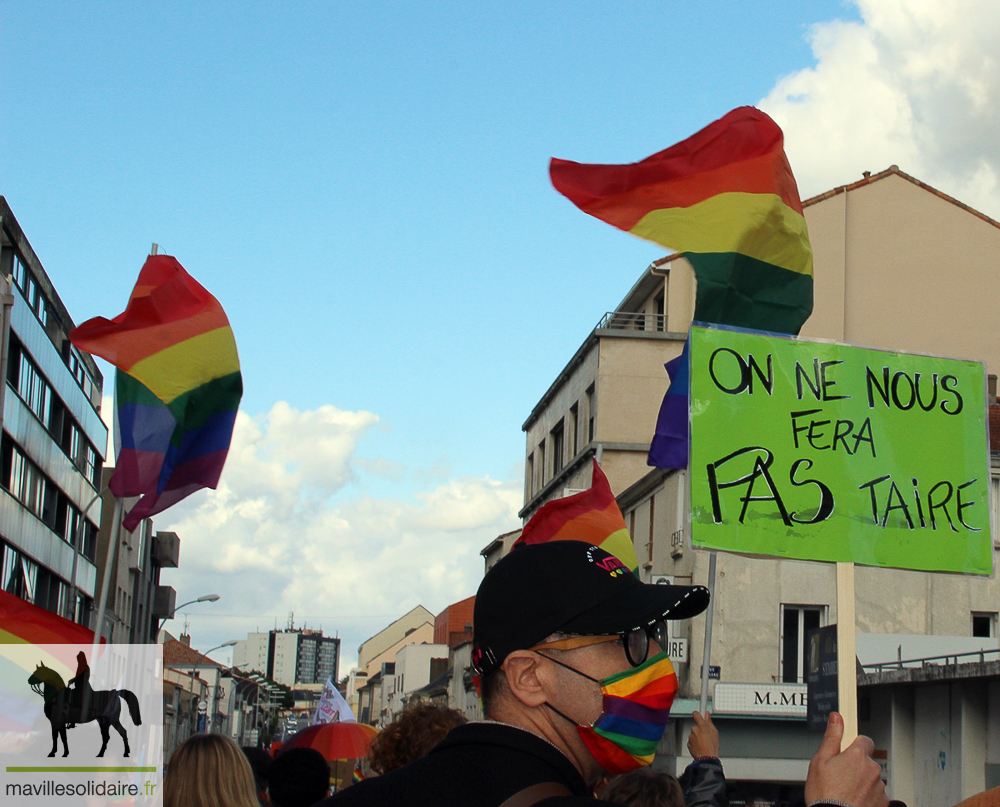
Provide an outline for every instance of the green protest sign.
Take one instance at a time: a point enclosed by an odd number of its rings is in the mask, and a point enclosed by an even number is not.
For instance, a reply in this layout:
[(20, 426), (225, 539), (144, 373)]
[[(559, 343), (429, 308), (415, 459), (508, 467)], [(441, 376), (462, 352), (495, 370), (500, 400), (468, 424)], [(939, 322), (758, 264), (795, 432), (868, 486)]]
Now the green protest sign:
[(744, 553), (924, 570), (989, 574), (992, 570), (984, 369), (981, 363), (816, 342), (751, 332), (693, 327), (690, 340), (691, 486), (692, 541), (695, 546)]

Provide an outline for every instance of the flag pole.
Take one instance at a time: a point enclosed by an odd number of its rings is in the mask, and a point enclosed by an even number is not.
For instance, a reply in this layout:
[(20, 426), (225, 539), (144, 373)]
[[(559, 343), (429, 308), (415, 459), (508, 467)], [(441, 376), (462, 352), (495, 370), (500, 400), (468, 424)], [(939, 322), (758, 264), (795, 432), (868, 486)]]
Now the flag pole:
[(853, 562), (837, 562), (837, 654), (838, 686), (838, 709), (844, 720), (844, 732), (841, 745), (843, 751), (858, 735), (857, 683), (856, 670), (856, 621), (855, 598), (855, 570)]
[(706, 612), (701, 689), (700, 702), (700, 710), (702, 714), (706, 714), (707, 708), (713, 622), (713, 617), (715, 601), (715, 587), (717, 560), (717, 551), (711, 551), (709, 560), (708, 587), (710, 594), (709, 606)]
[[(709, 605), (705, 612), (706, 617), (702, 661), (702, 674), (699, 710), (704, 716), (707, 712), (708, 696), (713, 626), (713, 619), (715, 603), (715, 590), (717, 563), (717, 552), (713, 550), (709, 554), (709, 565), (707, 586), (710, 594)], [(690, 533), (691, 526), (690, 485), (690, 477), (689, 472), (680, 472), (680, 484), (687, 487), (684, 497), (687, 507), (687, 515), (686, 522)]]
[(100, 643), (106, 607), (106, 602), (112, 568), (115, 559), (122, 515), (122, 499), (116, 496), (114, 512), (109, 539), (109, 544), (105, 556), (104, 570), (98, 606), (97, 617), (94, 632), (94, 646), (96, 650)]
[(74, 552), (71, 576), (71, 600), (73, 611), (72, 621), (77, 622), (77, 600), (79, 589), (77, 582), (77, 574), (79, 558), (83, 541), (85, 535), (86, 515), (97, 501), (102, 498), (105, 488), (95, 494), (88, 504), (81, 512), (80, 518), (73, 544)]

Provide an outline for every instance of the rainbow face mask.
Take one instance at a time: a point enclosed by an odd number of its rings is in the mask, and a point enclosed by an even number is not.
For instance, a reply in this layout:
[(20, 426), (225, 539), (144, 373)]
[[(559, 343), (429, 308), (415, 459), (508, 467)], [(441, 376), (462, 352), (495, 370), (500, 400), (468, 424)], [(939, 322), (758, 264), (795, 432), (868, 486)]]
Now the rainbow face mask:
[[(669, 711), (678, 690), (677, 676), (666, 653), (661, 652), (638, 666), (606, 678), (599, 680), (553, 659), (558, 664), (600, 685), (603, 696), (603, 712), (590, 726), (577, 725), (577, 729), (588, 750), (601, 767), (610, 774), (617, 774), (651, 764), (669, 719)], [(575, 722), (550, 705), (553, 711), (571, 722)]]

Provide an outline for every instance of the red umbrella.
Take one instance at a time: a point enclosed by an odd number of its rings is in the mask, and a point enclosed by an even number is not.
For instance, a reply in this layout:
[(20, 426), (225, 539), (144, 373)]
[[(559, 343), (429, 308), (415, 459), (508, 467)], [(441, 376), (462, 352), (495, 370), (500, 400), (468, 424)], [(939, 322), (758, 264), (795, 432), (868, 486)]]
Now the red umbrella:
[(378, 730), (370, 725), (353, 722), (336, 722), (313, 725), (299, 731), (283, 744), (282, 751), (292, 748), (312, 748), (318, 751), (329, 761), (334, 760), (356, 759), (366, 757), (373, 738), (378, 734)]

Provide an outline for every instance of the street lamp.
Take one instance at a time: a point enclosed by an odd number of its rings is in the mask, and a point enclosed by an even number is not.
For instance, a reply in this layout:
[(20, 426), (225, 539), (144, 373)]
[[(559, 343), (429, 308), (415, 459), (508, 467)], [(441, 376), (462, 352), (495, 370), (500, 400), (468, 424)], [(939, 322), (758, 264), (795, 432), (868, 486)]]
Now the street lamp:
[(238, 642), (238, 640), (231, 640), (212, 648), (202, 654), (206, 656), (215, 650), (220, 649), (224, 647), (230, 647), (235, 646)]
[[(216, 704), (220, 683), (221, 667), (214, 665), (214, 680), (207, 712), (208, 726), (208, 732), (212, 733), (214, 726)], [(209, 653), (222, 648), (235, 646), (238, 640), (229, 640), (205, 652), (203, 655), (207, 657)]]
[[(208, 594), (182, 604), (174, 608), (174, 613), (187, 606), (187, 605), (204, 602), (214, 602), (220, 600), (220, 595), (216, 594)], [(162, 630), (166, 622), (174, 616), (164, 618), (160, 624), (159, 629)]]

